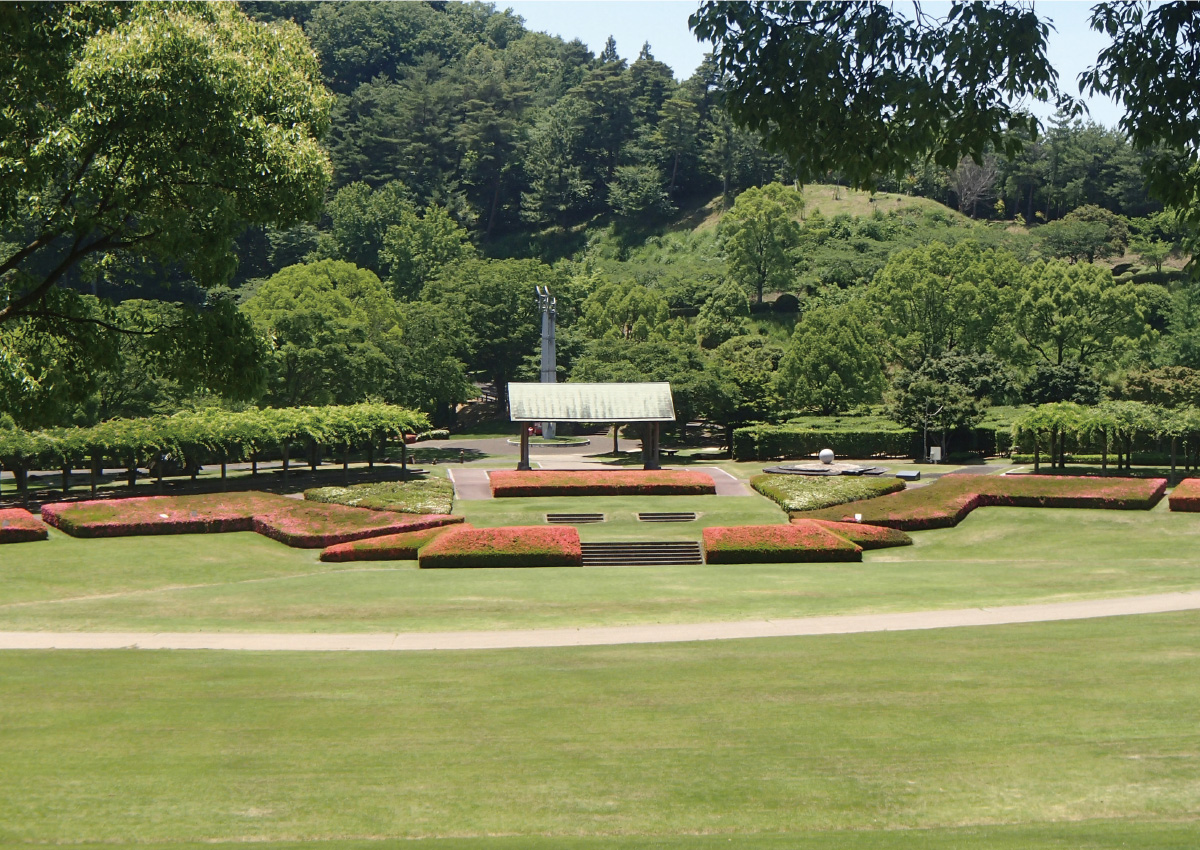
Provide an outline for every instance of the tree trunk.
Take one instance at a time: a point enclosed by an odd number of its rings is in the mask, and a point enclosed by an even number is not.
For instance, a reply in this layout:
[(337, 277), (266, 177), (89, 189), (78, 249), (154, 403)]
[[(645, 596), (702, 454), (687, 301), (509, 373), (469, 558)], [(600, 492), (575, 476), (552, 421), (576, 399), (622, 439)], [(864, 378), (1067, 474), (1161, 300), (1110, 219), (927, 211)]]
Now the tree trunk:
[(374, 437), (369, 441), (367, 450), (368, 460), (368, 469), (373, 469), (374, 465), (375, 448)]
[(70, 487), (71, 466), (69, 464), (62, 466), (62, 492), (64, 496), (69, 493)]
[(91, 459), (90, 482), (90, 492), (93, 497), (97, 494), (98, 478), (102, 471), (102, 467), (103, 459), (99, 454), (94, 454)]
[(1040, 465), (1040, 442), (1035, 431), (1034, 436), (1034, 472), (1038, 474)]
[(1176, 481), (1176, 458), (1177, 438), (1173, 435), (1171, 438), (1170, 452), (1171, 464), (1171, 468), (1169, 480), (1169, 484), (1174, 485)]
[(131, 458), (129, 461), (127, 472), (127, 483), (130, 488), (132, 488), (136, 486), (138, 468), (136, 462), (136, 460)]
[(16, 466), (12, 469), (22, 505), (26, 505), (28, 501), (28, 470), (21, 466)]
[(227, 489), (227, 457), (223, 452), (221, 457), (220, 472), (221, 486), (223, 491)]
[(289, 467), (289, 444), (285, 439), (281, 444), (282, 471), (284, 480), (286, 481), (288, 477)]
[(619, 443), (618, 439), (619, 429), (619, 423), (613, 423), (613, 447), (612, 452), (615, 457), (619, 454)]
[(1108, 457), (1109, 441), (1107, 429), (1102, 430), (1102, 457), (1101, 472), (1102, 476), (1107, 476), (1107, 461)]
[(310, 471), (314, 473), (319, 465), (318, 456), (319, 452), (319, 448), (315, 440), (309, 440), (309, 455)]
[(348, 484), (349, 474), (349, 445), (347, 444), (343, 446), (342, 455), (343, 479), (343, 484)]

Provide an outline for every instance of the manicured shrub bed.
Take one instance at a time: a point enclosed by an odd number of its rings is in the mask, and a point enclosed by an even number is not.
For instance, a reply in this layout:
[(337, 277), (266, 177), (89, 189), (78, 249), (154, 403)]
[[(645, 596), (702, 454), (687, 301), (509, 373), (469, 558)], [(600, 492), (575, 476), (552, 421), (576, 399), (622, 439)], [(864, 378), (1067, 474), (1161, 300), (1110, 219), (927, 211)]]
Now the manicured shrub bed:
[(35, 516), (26, 510), (18, 508), (0, 510), (0, 544), (9, 543), (27, 542), (48, 539), (48, 530), (45, 524)]
[(707, 563), (713, 564), (841, 562), (861, 560), (862, 547), (813, 521), (796, 521), (789, 525), (770, 525), (704, 528), (703, 537)]
[[(420, 549), (448, 529), (442, 526), (420, 530), (387, 535), (332, 545), (322, 551), (320, 560), (324, 562), (338, 562), (388, 560), (416, 560)], [(459, 529), (471, 528), (465, 524), (456, 526)]]
[(452, 483), (445, 479), (431, 478), (423, 480), (412, 480), (364, 484), (344, 487), (337, 486), (308, 489), (304, 493), (305, 500), (315, 502), (414, 514), (449, 514), (452, 509), (454, 489)]
[(422, 569), (435, 568), (549, 567), (582, 566), (582, 550), (578, 531), (571, 527), (513, 526), (481, 529), (469, 528), (454, 529), (440, 535), (419, 550), (419, 564)]
[(406, 515), (333, 505), (315, 504), (289, 500), (293, 503), (279, 510), (257, 515), (254, 519), (254, 531), (295, 548), (323, 548), (333, 545), (388, 534), (419, 530), (462, 522), (463, 518), (444, 515)]
[(854, 522), (837, 522), (825, 520), (810, 520), (796, 519), (792, 523), (814, 522), (860, 546), (864, 550), (869, 550), (911, 545), (913, 539), (903, 530)]
[(341, 506), (309, 503), (265, 493), (242, 493), (168, 497), (141, 497), (128, 499), (48, 504), (42, 508), (43, 521), (71, 535), (84, 538), (191, 533), (214, 533), (252, 530), (296, 548), (318, 548), (379, 535), (410, 531), (461, 522), (462, 518), (442, 515), (406, 516)]
[(1166, 487), (1166, 479), (1135, 479), (1023, 475), (1019, 476), (947, 476), (927, 486), (854, 503), (853, 510), (838, 507), (796, 514), (798, 518), (844, 521), (851, 519), (854, 513), (861, 514), (863, 523), (909, 531), (954, 526), (977, 507), (992, 506), (1131, 509), (1150, 509), (1164, 496)]
[(780, 474), (759, 474), (751, 477), (750, 482), (754, 489), (778, 503), (786, 511), (808, 511), (880, 496), (904, 490), (906, 483), (893, 477), (881, 478), (841, 476), (824, 477)]
[(576, 471), (508, 470), (489, 472), (492, 492), (495, 497), (652, 495), (695, 495), (716, 494), (715, 485), (711, 476), (703, 472), (668, 470)]
[(1200, 512), (1200, 479), (1188, 478), (1180, 482), (1174, 489), (1168, 499), (1170, 511), (1178, 512)]

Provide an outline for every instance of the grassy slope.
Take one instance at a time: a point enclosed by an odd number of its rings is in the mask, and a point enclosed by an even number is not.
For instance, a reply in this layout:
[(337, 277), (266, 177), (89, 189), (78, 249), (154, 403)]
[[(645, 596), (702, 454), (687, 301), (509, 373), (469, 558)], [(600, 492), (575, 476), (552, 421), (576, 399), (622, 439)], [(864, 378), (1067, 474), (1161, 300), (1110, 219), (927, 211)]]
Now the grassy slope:
[[(917, 533), (913, 547), (865, 553), (862, 564), (705, 566), (675, 568), (498, 570), (418, 572), (413, 562), (318, 564), (315, 552), (296, 551), (252, 534), (75, 541), (53, 531), (50, 542), (5, 545), (0, 562), (0, 629), (308, 631), (401, 631), (574, 626), (653, 622), (693, 622), (1008, 604), (1039, 600), (1128, 595), (1200, 588), (1200, 572), (1193, 553), (1200, 547), (1200, 516), (1166, 512), (1164, 503), (1154, 512), (989, 508), (972, 513), (958, 528)], [(695, 524), (651, 527), (649, 534), (699, 534)], [(505, 524), (515, 517), (472, 515), (477, 524)], [(603, 536), (596, 526), (584, 526), (585, 534)], [(495, 510), (507, 509), (499, 499), (489, 505)]]
[(1200, 613), (916, 633), (580, 649), (429, 653), (8, 652), (0, 654), (0, 753), (0, 845), (45, 842), (289, 841), (342, 849), (383, 837), (458, 837), (435, 847), (725, 847), (915, 848), (1184, 847), (1200, 827), (1195, 708), (1200, 697)]

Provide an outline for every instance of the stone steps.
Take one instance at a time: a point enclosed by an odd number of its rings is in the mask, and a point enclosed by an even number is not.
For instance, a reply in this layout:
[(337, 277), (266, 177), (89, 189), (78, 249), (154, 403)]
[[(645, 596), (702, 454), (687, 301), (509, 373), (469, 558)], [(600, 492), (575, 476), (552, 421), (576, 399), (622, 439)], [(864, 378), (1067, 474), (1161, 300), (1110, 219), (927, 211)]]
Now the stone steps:
[(660, 542), (582, 543), (583, 566), (699, 565), (704, 563), (701, 545), (696, 541), (671, 541)]

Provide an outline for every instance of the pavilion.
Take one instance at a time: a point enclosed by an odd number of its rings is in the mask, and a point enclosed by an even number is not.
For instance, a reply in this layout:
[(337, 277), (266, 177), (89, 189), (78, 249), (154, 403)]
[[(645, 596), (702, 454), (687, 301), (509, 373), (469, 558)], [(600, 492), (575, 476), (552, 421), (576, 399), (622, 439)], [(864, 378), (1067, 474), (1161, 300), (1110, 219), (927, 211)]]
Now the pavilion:
[[(674, 422), (676, 418), (669, 382), (643, 383), (508, 383), (510, 421), (522, 423), (547, 422), (595, 422), (615, 424), (637, 422), (648, 423), (642, 442), (644, 469), (660, 469), (659, 446), (661, 422)], [(529, 447), (529, 426), (521, 428), (520, 459), (518, 469), (530, 470)]]

